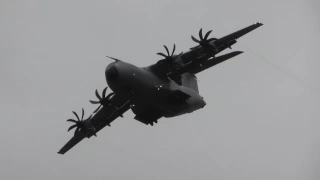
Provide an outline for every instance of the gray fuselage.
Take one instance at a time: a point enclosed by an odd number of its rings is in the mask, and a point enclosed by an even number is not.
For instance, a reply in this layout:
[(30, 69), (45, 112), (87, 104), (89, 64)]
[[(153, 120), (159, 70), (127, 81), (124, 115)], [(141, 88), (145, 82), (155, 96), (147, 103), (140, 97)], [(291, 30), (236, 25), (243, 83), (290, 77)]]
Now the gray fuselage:
[[(195, 77), (188, 74), (182, 75), (182, 85), (177, 84), (176, 82), (164, 76), (158, 74), (153, 70), (152, 66), (146, 67), (138, 67), (122, 61), (117, 61), (108, 65), (105, 72), (108, 85), (115, 93), (122, 94), (124, 96), (128, 96), (131, 102), (131, 110), (137, 115), (144, 113), (152, 108), (157, 110), (157, 112), (161, 112), (163, 117), (171, 117), (189, 113), (204, 107), (206, 104), (202, 97), (199, 95)], [(193, 81), (193, 87), (187, 86), (190, 81)], [(183, 99), (179, 99), (181, 94)], [(185, 97), (187, 94), (188, 98)]]

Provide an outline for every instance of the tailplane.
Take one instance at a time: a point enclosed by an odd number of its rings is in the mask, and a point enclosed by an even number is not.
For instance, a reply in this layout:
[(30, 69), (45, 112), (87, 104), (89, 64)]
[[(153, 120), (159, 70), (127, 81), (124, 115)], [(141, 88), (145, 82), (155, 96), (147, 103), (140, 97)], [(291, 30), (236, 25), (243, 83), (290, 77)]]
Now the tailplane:
[(186, 87), (190, 88), (196, 91), (196, 92), (200, 92), (198, 90), (198, 86), (196, 76), (190, 73), (185, 73), (181, 75), (181, 77), (182, 85)]

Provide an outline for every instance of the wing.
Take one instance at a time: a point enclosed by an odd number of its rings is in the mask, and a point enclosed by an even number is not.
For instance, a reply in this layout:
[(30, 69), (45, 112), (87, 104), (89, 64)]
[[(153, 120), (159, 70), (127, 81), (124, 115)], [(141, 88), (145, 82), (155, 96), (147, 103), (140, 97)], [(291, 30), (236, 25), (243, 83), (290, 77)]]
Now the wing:
[(263, 25), (263, 24), (259, 22), (254, 24), (253, 24), (221, 38), (210, 41), (210, 43), (214, 48), (206, 50), (199, 46), (193, 48), (189, 51), (181, 55), (180, 62), (185, 65), (173, 71), (166, 74), (173, 79), (177, 79), (182, 74), (187, 72), (195, 74), (234, 57), (242, 53), (241, 51), (237, 51), (216, 57), (214, 56), (227, 48), (229, 48), (237, 42), (237, 39), (259, 27)]
[(181, 55), (181, 59), (180, 61), (184, 64), (186, 64), (199, 58), (205, 56), (212, 57), (221, 52), (227, 48), (231, 48), (231, 46), (238, 42), (236, 40), (248, 33), (263, 25), (262, 23), (258, 22), (256, 23), (251, 25), (237, 31), (225, 36), (218, 39), (214, 39), (208, 43), (214, 48), (207, 48), (207, 50), (205, 50), (199, 45), (195, 47), (191, 48), (191, 50)]
[(215, 55), (219, 53), (227, 48), (230, 48), (231, 50), (231, 46), (235, 44), (237, 41), (237, 39), (254, 30), (259, 27), (263, 25), (261, 22), (258, 22), (254, 24), (246, 27), (242, 29), (230, 34), (220, 38), (212, 43), (217, 47), (218, 50), (213, 54)]
[[(120, 116), (127, 111), (130, 107), (130, 101), (127, 99), (120, 96), (116, 94), (117, 95), (114, 95), (112, 99), (114, 104), (120, 108), (116, 111), (110, 107), (104, 107), (99, 110), (91, 119), (90, 122), (92, 126), (96, 129), (96, 133), (100, 131), (102, 129)], [(77, 133), (59, 150), (58, 154), (64, 154), (86, 137), (89, 138), (93, 135), (90, 135), (87, 136), (82, 133)]]
[(263, 25), (261, 22), (258, 22), (254, 24), (244, 28), (235, 32), (220, 38), (214, 42), (217, 47), (218, 45), (218, 47), (228, 43), (234, 40), (236, 40), (246, 34), (250, 32)]

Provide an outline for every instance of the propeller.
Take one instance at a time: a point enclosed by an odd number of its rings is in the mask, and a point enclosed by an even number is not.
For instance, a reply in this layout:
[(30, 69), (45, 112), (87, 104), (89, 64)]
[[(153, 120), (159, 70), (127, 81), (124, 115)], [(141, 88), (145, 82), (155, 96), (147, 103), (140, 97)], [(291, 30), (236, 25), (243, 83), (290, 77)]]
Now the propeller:
[(192, 40), (195, 42), (199, 43), (202, 47), (206, 47), (211, 46), (209, 43), (210, 41), (215, 40), (219, 40), (216, 38), (212, 38), (208, 39), (209, 36), (212, 31), (213, 30), (208, 31), (203, 38), (202, 29), (202, 27), (199, 32), (199, 34), (200, 40), (197, 39), (193, 36), (191, 36)]
[(74, 131), (74, 135), (75, 135), (82, 130), (88, 130), (85, 128), (87, 128), (85, 124), (84, 125), (84, 121), (91, 119), (92, 115), (90, 115), (86, 120), (82, 119), (84, 118), (84, 110), (82, 107), (82, 113), (81, 120), (79, 117), (77, 113), (73, 111), (72, 111), (75, 116), (76, 116), (77, 120), (72, 119), (68, 119), (67, 121), (75, 123), (75, 124), (71, 126), (68, 128), (68, 132), (73, 129), (76, 128), (75, 133)]
[(175, 59), (176, 57), (181, 55), (184, 52), (182, 52), (178, 55), (174, 55), (174, 54), (176, 47), (174, 43), (173, 49), (171, 55), (168, 48), (166, 47), (168, 46), (163, 45), (167, 53), (167, 55), (163, 54), (165, 53), (158, 52), (157, 55), (163, 56), (165, 59), (159, 62), (164, 63), (168, 63), (172, 65), (176, 64), (175, 63)]
[(113, 93), (113, 92), (106, 96), (106, 92), (108, 87), (107, 87), (103, 90), (102, 94), (102, 98), (99, 94), (97, 88), (95, 92), (97, 98), (98, 98), (99, 101), (94, 101), (90, 100), (91, 103), (94, 104), (100, 104), (99, 107), (93, 112), (96, 113), (101, 107), (102, 106), (112, 106), (112, 100), (110, 98), (116, 93)]
[[(98, 98), (99, 101), (93, 101), (91, 100), (89, 101), (93, 104), (100, 104), (99, 107), (93, 112), (96, 113), (101, 107), (102, 106), (107, 106), (112, 107), (117, 110), (120, 109), (115, 105), (113, 104), (113, 100), (110, 98), (116, 93), (113, 93), (113, 92), (106, 96), (106, 92), (108, 87), (107, 87), (103, 90), (102, 94), (102, 98), (99, 94), (97, 88), (95, 92), (97, 98)], [(121, 114), (118, 116), (123, 117), (123, 115)]]

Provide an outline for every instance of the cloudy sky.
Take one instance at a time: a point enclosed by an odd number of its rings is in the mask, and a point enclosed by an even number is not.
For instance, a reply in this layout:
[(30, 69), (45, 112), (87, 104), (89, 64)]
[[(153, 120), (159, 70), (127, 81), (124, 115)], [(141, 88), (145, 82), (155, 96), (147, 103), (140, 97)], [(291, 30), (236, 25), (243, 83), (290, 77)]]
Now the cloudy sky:
[[(320, 3), (316, 0), (290, 0), (268, 1), (246, 0), (219, 0), (163, 0), (159, 1), (141, 0), (78, 1), (0, 0), (0, 63), (1, 99), (0, 108), (2, 119), (0, 127), (0, 178), (8, 180), (15, 179), (55, 179), (64, 180), (111, 179), (170, 180), (183, 179), (252, 180), (318, 180), (320, 176), (320, 104), (319, 57), (320, 37)], [(204, 31), (213, 30), (212, 36), (220, 37), (252, 24), (260, 20), (265, 25), (240, 39), (233, 49), (246, 51), (245, 53), (198, 75), (200, 92), (208, 103), (205, 108), (187, 115), (169, 119), (162, 119), (155, 127), (147, 126), (133, 119), (133, 114), (130, 110), (125, 114), (125, 118), (114, 121), (111, 126), (100, 132), (97, 138), (85, 139), (73, 149), (63, 156), (56, 153), (73, 135), (66, 130), (71, 124), (65, 120), (73, 117), (72, 111), (80, 112), (83, 107), (88, 115), (96, 108), (87, 101), (95, 98), (94, 92), (97, 87), (101, 91), (106, 85), (104, 71), (110, 60), (105, 58), (106, 55), (113, 56), (139, 66), (146, 66), (156, 62), (160, 57), (155, 53), (164, 51), (162, 44), (171, 46), (176, 43), (178, 51), (186, 51), (195, 44), (189, 36), (197, 34), (201, 27)]]

